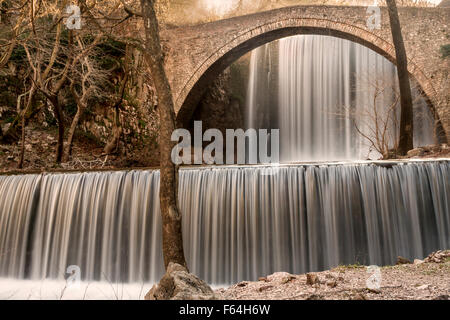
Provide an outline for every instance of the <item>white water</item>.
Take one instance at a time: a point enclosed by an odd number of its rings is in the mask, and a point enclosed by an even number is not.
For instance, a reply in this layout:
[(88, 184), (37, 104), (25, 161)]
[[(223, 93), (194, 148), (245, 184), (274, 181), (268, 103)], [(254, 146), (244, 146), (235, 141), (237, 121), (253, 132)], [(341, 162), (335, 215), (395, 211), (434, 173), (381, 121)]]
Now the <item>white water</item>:
[[(253, 51), (251, 57), (247, 99), (247, 113), (246, 124), (248, 128), (262, 129), (271, 127), (280, 128), (281, 162), (312, 161), (349, 160), (372, 158), (376, 159), (381, 156), (356, 129), (356, 126), (374, 141), (375, 135), (371, 129), (375, 129), (373, 118), (378, 112), (379, 127), (388, 119), (386, 111), (394, 100), (393, 89), (397, 87), (396, 67), (382, 56), (363, 46), (350, 41), (328, 36), (304, 35), (285, 38), (261, 47)], [(416, 94), (415, 109), (415, 142), (416, 146), (433, 144), (433, 123), (431, 114), (424, 100)], [(397, 138), (397, 130), (394, 121), (390, 120), (388, 125), (389, 145)], [(277, 95), (278, 99), (274, 102), (269, 99), (270, 95)], [(269, 54), (276, 49), (279, 57), (274, 57)], [(273, 76), (277, 72), (278, 78)]]
[[(276, 167), (235, 167), (184, 169), (180, 172), (180, 205), (183, 216), (183, 230), (186, 254), (191, 271), (211, 283), (220, 284), (254, 279), (278, 271), (297, 273), (326, 269), (341, 264), (361, 263), (382, 265), (393, 263), (398, 255), (410, 258), (420, 258), (433, 251), (450, 247), (450, 161), (393, 164), (391, 168), (375, 164), (346, 164), (296, 165)], [(79, 265), (83, 280), (110, 283), (151, 283), (159, 280), (163, 272), (161, 250), (161, 240), (158, 193), (159, 183), (159, 171), (119, 172), (9, 176), (0, 176), (0, 277), (14, 279), (63, 279), (68, 265)]]
[(98, 282), (82, 282), (75, 286), (69, 286), (67, 282), (63, 280), (53, 280), (49, 279), (43, 280), (25, 280), (6, 278), (0, 278), (0, 300), (143, 300), (146, 294), (151, 288), (153, 284), (147, 283), (120, 283)]

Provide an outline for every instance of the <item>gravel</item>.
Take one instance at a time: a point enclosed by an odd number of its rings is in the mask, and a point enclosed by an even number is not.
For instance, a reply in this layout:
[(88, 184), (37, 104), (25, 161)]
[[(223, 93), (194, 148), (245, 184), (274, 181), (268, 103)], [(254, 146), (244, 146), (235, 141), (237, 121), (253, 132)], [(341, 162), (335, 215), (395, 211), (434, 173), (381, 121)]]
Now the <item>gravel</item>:
[[(450, 292), (450, 250), (435, 252), (424, 260), (416, 260), (414, 264), (406, 264), (381, 267), (377, 269), (357, 265), (337, 267), (331, 270), (309, 274), (295, 275), (283, 272), (278, 272), (254, 282), (241, 282), (230, 287), (216, 290), (216, 295), (219, 299), (230, 300), (352, 300), (449, 300)], [(368, 281), (369, 277), (373, 280), (375, 276), (375, 282)], [(436, 255), (441, 258), (436, 260)], [(378, 272), (379, 278), (376, 278)]]

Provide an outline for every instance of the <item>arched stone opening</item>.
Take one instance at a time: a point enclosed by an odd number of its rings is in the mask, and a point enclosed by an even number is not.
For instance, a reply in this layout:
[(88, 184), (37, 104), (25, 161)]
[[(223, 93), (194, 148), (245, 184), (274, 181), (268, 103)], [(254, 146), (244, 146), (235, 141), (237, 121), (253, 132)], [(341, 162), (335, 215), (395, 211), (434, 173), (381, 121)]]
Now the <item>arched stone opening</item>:
[[(289, 36), (311, 34), (332, 36), (358, 43), (370, 49), (383, 56), (396, 65), (395, 50), (392, 44), (373, 33), (359, 27), (340, 22), (323, 19), (302, 18), (304, 19), (293, 19), (262, 25), (247, 31), (236, 37), (225, 45), (217, 50), (198, 66), (175, 100), (175, 108), (178, 126), (186, 127), (197, 105), (209, 84), (213, 81), (229, 66), (235, 61), (248, 52), (267, 43)], [(418, 83), (420, 91), (427, 102), (435, 119), (435, 125), (436, 135), (441, 143), (447, 142), (446, 133), (440, 121), (440, 116), (434, 106), (437, 94), (431, 82), (416, 63), (411, 58), (408, 63), (408, 69), (413, 79)]]

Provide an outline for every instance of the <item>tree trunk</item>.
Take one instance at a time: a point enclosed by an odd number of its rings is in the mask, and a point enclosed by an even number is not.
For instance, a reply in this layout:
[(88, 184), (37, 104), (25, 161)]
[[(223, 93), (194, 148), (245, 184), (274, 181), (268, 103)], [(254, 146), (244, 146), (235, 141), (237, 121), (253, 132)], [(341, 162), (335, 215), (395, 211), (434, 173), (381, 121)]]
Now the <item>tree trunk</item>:
[(125, 94), (125, 92), (129, 77), (129, 67), (131, 56), (131, 48), (128, 44), (125, 49), (124, 68), (124, 72), (123, 77), (120, 82), (119, 97), (117, 101), (113, 106), (114, 110), (114, 118), (113, 135), (111, 140), (107, 144), (104, 149), (104, 153), (108, 155), (114, 152), (118, 151), (120, 140), (123, 130), (120, 120), (120, 108), (122, 104)]
[(22, 112), (21, 113), (21, 148), (19, 159), (18, 168), (21, 169), (23, 168), (24, 159), (25, 155), (25, 139), (26, 131), (25, 133), (26, 127), (26, 116), (28, 112), (28, 110), (32, 107), (35, 90), (34, 84), (30, 90), (30, 91), (27, 102)]
[(62, 161), (63, 152), (64, 140), (64, 132), (65, 130), (64, 125), (63, 116), (60, 104), (57, 96), (53, 96), (49, 99), (52, 104), (54, 108), (54, 111), (56, 118), (58, 126), (58, 136), (56, 150), (56, 155), (55, 162), (57, 163), (61, 163)]
[(25, 111), (22, 116), (22, 122), (21, 144), (20, 156), (19, 159), (18, 168), (21, 169), (23, 168), (24, 159), (25, 149)]
[(104, 154), (109, 155), (117, 151), (118, 151), (120, 140), (123, 130), (120, 121), (120, 102), (115, 106), (114, 115), (114, 124), (113, 129), (112, 131), (113, 135), (111, 139), (107, 144), (104, 149)]
[(65, 158), (67, 162), (70, 158), (72, 154), (73, 143), (73, 139), (76, 128), (77, 127), (82, 114), (83, 114), (85, 107), (84, 105), (78, 105), (77, 107), (77, 111), (76, 113), (69, 129), (67, 143), (65, 157)]
[(395, 0), (386, 0), (388, 8), (389, 15), (392, 35), (395, 48), (399, 83), (401, 107), (400, 128), (398, 151), (401, 155), (405, 155), (409, 150), (413, 149), (413, 104), (410, 84), (409, 79), (409, 75), (407, 67), (407, 57), (402, 35), (400, 23), (396, 4)]
[[(28, 121), (36, 115), (40, 110), (35, 104), (31, 103), (28, 107), (23, 109), (14, 119), (10, 126), (6, 131), (3, 136), (0, 136), (1, 142), (7, 144), (11, 144), (20, 140), (21, 136), (22, 124), (23, 120), (25, 120), (25, 125), (27, 125)], [(33, 100), (36, 90), (34, 86), (28, 96), (32, 100)]]
[(160, 115), (160, 204), (162, 217), (163, 231), (163, 251), (164, 261), (166, 269), (170, 262), (174, 262), (186, 267), (186, 263), (183, 250), (182, 233), (182, 218), (177, 206), (177, 169), (171, 159), (171, 152), (174, 145), (171, 141), (171, 137), (172, 133), (175, 129), (175, 117), (174, 106), (170, 86), (164, 68), (164, 62), (160, 42), (158, 24), (154, 8), (154, 0), (141, 0), (142, 15), (144, 20), (145, 33), (146, 39), (145, 45), (146, 49), (146, 57), (155, 86), (158, 97), (158, 104)]

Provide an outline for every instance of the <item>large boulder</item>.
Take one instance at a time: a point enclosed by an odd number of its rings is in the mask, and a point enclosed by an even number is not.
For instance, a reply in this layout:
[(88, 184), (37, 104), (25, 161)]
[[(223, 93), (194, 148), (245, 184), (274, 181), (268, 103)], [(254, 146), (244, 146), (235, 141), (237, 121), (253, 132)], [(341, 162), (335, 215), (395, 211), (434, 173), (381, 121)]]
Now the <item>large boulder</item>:
[(154, 285), (145, 297), (145, 300), (215, 300), (216, 298), (213, 291), (207, 283), (196, 276), (188, 272), (186, 268), (178, 264), (170, 263), (165, 274), (160, 281), (159, 284)]

